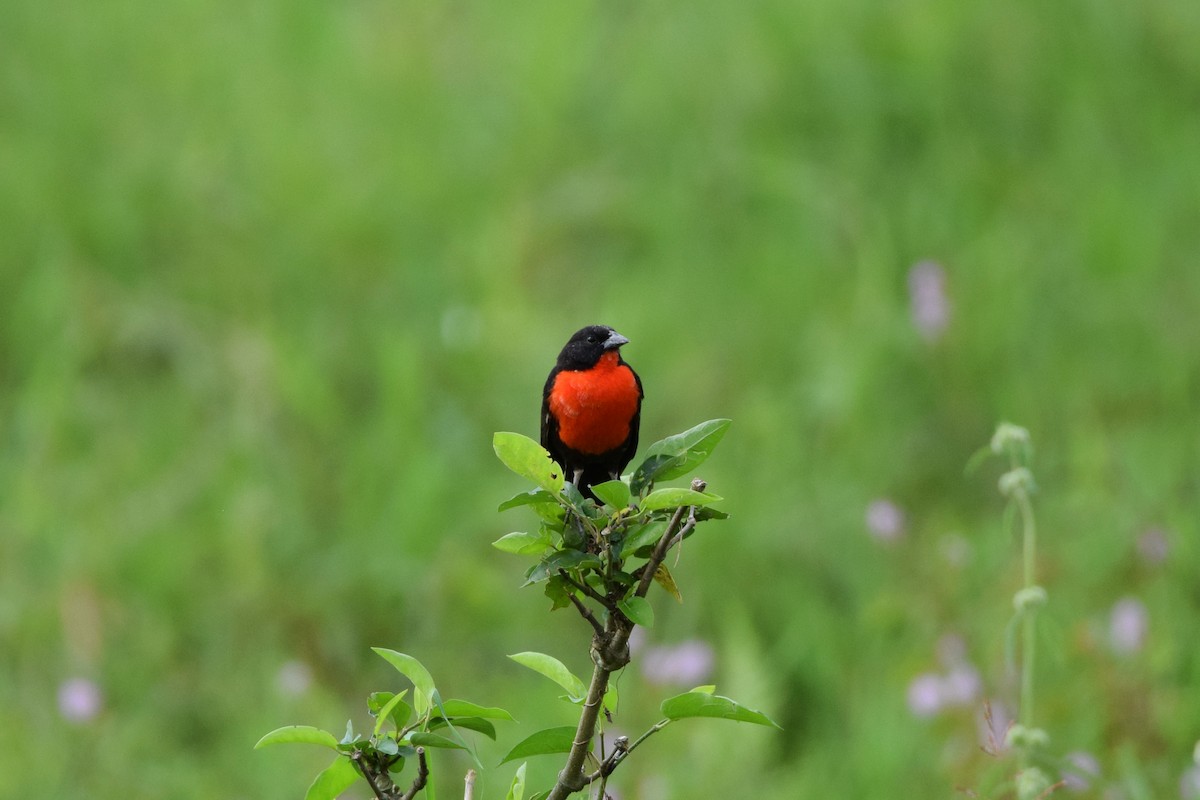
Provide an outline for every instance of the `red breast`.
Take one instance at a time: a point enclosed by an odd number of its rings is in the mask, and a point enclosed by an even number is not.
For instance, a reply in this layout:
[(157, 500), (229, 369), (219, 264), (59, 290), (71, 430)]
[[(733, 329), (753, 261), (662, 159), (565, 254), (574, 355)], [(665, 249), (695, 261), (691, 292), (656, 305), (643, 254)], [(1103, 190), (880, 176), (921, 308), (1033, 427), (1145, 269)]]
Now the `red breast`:
[(559, 437), (566, 446), (582, 453), (599, 454), (616, 448), (625, 442), (630, 432), (630, 421), (638, 409), (639, 392), (633, 371), (620, 362), (618, 352), (612, 351), (604, 354), (593, 368), (579, 371), (565, 370), (558, 373), (549, 398), (549, 408), (557, 420)]

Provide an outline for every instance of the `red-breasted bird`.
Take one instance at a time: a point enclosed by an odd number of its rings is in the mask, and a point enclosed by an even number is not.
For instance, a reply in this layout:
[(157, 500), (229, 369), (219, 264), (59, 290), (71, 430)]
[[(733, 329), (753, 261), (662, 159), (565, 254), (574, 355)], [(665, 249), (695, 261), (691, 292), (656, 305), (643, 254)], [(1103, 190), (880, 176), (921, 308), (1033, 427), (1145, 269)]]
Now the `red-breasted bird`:
[(586, 496), (593, 497), (589, 486), (620, 477), (621, 472), (634, 456), (637, 449), (643, 391), (639, 375), (621, 358), (620, 347), (630, 341), (609, 327), (596, 325), (584, 328), (575, 333), (561, 351), (545, 385), (542, 404), (541, 443), (562, 468), (565, 476)]

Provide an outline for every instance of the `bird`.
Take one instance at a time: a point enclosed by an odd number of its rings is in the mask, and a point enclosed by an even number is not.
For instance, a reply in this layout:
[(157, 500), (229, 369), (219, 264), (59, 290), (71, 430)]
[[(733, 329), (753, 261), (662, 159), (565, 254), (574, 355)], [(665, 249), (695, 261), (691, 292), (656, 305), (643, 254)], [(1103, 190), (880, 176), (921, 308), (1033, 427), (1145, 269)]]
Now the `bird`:
[(541, 444), (562, 469), (565, 480), (570, 480), (583, 495), (595, 499), (590, 486), (618, 478), (637, 451), (643, 390), (640, 377), (622, 357), (619, 349), (630, 341), (609, 326), (593, 325), (581, 329), (572, 335), (559, 354), (544, 386), (541, 419)]

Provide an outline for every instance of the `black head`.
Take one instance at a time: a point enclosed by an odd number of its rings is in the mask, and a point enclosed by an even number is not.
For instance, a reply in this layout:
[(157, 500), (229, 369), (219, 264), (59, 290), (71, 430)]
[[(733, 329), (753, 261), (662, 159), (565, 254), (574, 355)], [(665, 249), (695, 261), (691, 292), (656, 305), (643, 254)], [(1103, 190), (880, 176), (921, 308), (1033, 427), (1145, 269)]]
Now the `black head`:
[(614, 351), (630, 341), (608, 326), (593, 325), (582, 329), (573, 335), (558, 356), (557, 366), (564, 369), (573, 370), (586, 369), (595, 365), (603, 354), (608, 351)]

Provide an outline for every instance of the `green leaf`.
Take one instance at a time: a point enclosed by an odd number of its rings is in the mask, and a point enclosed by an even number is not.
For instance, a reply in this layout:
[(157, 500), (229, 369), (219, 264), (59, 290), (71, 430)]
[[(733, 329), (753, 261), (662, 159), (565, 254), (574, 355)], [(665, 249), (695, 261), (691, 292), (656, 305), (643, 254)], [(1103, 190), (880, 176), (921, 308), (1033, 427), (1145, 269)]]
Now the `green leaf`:
[(581, 550), (567, 549), (556, 551), (534, 566), (529, 570), (526, 576), (525, 586), (535, 583), (555, 574), (560, 570), (572, 570), (586, 568), (598, 568), (602, 565), (599, 557)]
[(373, 647), (372, 650), (390, 663), (398, 671), (412, 682), (414, 686), (414, 707), (418, 716), (423, 716), (431, 709), (431, 699), (435, 689), (431, 675), (425, 667), (413, 657), (385, 648)]
[(678, 488), (663, 488), (654, 490), (639, 503), (639, 508), (644, 511), (683, 507), (684, 506), (704, 506), (724, 498), (714, 494), (703, 492), (697, 492), (690, 489)]
[(602, 700), (603, 705), (610, 713), (614, 713), (618, 710), (619, 700), (618, 691), (616, 685), (617, 681), (610, 681), (609, 685)]
[(254, 745), (255, 750), (271, 744), (296, 742), (321, 745), (337, 751), (338, 741), (332, 733), (310, 726), (294, 725), (279, 728), (265, 735)]
[(652, 606), (645, 598), (634, 595), (621, 601), (618, 605), (619, 609), (634, 623), (643, 627), (652, 627), (654, 622), (654, 614)]
[(543, 523), (542, 527), (551, 533), (561, 533), (566, 523), (566, 512), (564, 508), (556, 503), (552, 505), (548, 504), (540, 504), (531, 506)]
[(594, 517), (596, 513), (594, 502), (589, 503), (589, 498), (585, 498), (576, 486), (572, 482), (567, 482), (563, 494), (569, 505), (577, 512), (586, 516)]
[(503, 511), (518, 507), (529, 505), (554, 504), (557, 505), (556, 497), (543, 489), (539, 488), (517, 494), (500, 504), (497, 510)]
[(549, 534), (543, 528), (536, 532), (513, 532), (505, 535), (491, 544), (495, 547), (504, 552), (521, 555), (539, 553), (551, 546), (551, 540)]
[(631, 491), (640, 495), (657, 480), (659, 475), (676, 468), (683, 463), (683, 456), (672, 456), (661, 454), (649, 456), (640, 464), (632, 476), (630, 481)]
[(334, 800), (343, 792), (359, 779), (359, 774), (351, 761), (345, 757), (338, 757), (332, 764), (316, 776), (313, 782), (309, 787), (305, 796), (305, 800)]
[(726, 697), (699, 691), (692, 691), (664, 700), (661, 706), (661, 711), (668, 719), (675, 720), (692, 717), (708, 717), (743, 721), (766, 726), (779, 727), (774, 721), (760, 712), (749, 709)]
[(432, 730), (450, 724), (455, 728), (463, 728), (481, 733), (494, 740), (496, 739), (496, 733), (494, 725), (487, 720), (477, 717), (455, 717), (449, 724), (446, 719), (441, 717), (436, 717), (430, 720), (429, 729)]
[(561, 468), (551, 458), (548, 452), (532, 439), (517, 433), (499, 432), (494, 435), (493, 446), (498, 458), (513, 472), (529, 480), (553, 495), (557, 495), (562, 489), (564, 481)]
[(626, 508), (630, 505), (631, 495), (629, 485), (620, 480), (612, 480), (597, 484), (591, 487), (593, 493), (603, 502), (613, 508), (618, 510)]
[(555, 575), (549, 577), (545, 586), (544, 593), (552, 602), (551, 611), (556, 610), (560, 608), (564, 608), (570, 605), (570, 592), (575, 591), (569, 588), (565, 580), (561, 576)]
[(668, 520), (655, 520), (635, 527), (628, 532), (621, 545), (620, 556), (624, 559), (632, 556), (641, 548), (651, 546), (657, 543), (665, 531), (668, 524)]
[(572, 513), (569, 518), (564, 520), (564, 524), (560, 530), (563, 549), (581, 551), (586, 550), (587, 533), (582, 520), (578, 514)]
[(684, 601), (673, 577), (665, 563), (660, 563), (652, 578), (680, 603)]
[(464, 700), (450, 699), (444, 701), (439, 708), (440, 712), (446, 716), (453, 717), (468, 716), (513, 721), (512, 715), (507, 711), (498, 707), (485, 707)]
[(419, 746), (450, 749), (469, 749), (462, 744), (446, 737), (428, 732), (414, 731), (404, 738), (414, 746)]
[(535, 652), (524, 652), (510, 655), (509, 658), (546, 677), (558, 684), (574, 699), (586, 696), (586, 687), (582, 680), (576, 676), (560, 661), (552, 656)]
[[(454, 741), (463, 749), (468, 751), (469, 755), (479, 771), (483, 771), (484, 767), (473, 750), (469, 746), (459, 731), (456, 726), (456, 720), (447, 719), (443, 711), (444, 707), (439, 693), (435, 691), (432, 700), (434, 707), (437, 708), (442, 715), (441, 719), (445, 724)], [(427, 725), (426, 730), (430, 730)]]
[(527, 762), (523, 762), (518, 768), (506, 797), (506, 800), (523, 800), (525, 785), (525, 778)]
[(404, 697), (408, 692), (407, 688), (398, 694), (388, 691), (380, 691), (372, 692), (368, 697), (368, 709), (370, 714), (374, 717), (378, 717), (382, 709), (397, 696)]
[(407, 690), (397, 694), (386, 692), (379, 692), (371, 694), (368, 704), (371, 711), (377, 719), (373, 735), (377, 738), (390, 717), (397, 729), (401, 729), (412, 716), (413, 710), (411, 706), (403, 700)]
[(539, 755), (550, 754), (567, 753), (571, 750), (576, 732), (576, 726), (565, 726), (542, 730), (533, 734), (520, 742), (502, 759), (501, 764), (520, 758)]
[(656, 442), (647, 449), (645, 459), (634, 473), (631, 486), (633, 492), (639, 494), (652, 483), (671, 479), (685, 475), (707, 459), (724, 435), (731, 423), (729, 419), (717, 419), (704, 422), (686, 431)]

